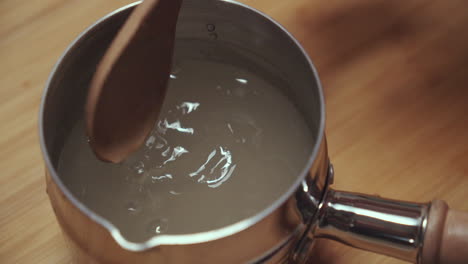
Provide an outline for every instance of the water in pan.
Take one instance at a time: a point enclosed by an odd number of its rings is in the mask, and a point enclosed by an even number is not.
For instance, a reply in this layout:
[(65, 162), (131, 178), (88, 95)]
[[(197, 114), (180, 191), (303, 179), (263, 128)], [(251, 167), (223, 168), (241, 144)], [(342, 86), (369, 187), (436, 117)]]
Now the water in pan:
[(59, 162), (59, 171), (67, 186), (85, 205), (114, 224), (129, 241), (142, 242), (158, 234), (187, 234), (211, 230), (229, 225), (251, 216), (265, 208), (289, 188), (305, 165), (308, 153), (313, 145), (310, 131), (296, 108), (275, 85), (252, 72), (232, 65), (206, 60), (187, 59), (178, 61), (173, 70), (167, 96), (158, 123), (142, 148), (121, 164), (109, 164), (97, 160), (87, 144), (83, 121), (78, 121), (65, 142)]

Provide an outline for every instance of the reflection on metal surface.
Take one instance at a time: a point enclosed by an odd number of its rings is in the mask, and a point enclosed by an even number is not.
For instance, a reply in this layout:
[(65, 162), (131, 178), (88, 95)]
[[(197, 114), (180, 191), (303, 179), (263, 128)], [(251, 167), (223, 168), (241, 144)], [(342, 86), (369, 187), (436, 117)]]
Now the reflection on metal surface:
[(404, 225), (411, 226), (416, 226), (418, 223), (418, 219), (397, 215), (386, 213), (378, 212), (366, 209), (360, 208), (356, 208), (352, 206), (339, 204), (335, 204), (334, 207), (335, 210), (343, 212), (353, 212), (357, 215), (376, 219), (380, 221), (387, 222)]
[[(40, 139), (47, 170), (47, 186), (52, 205), (67, 238), (74, 248), (75, 263), (97, 263), (96, 259), (112, 263), (163, 263), (169, 259), (175, 263), (183, 263), (190, 259), (198, 259), (202, 253), (205, 263), (243, 263), (259, 259), (269, 262), (278, 263), (277, 259), (285, 259), (305, 230), (305, 219), (313, 219), (305, 216), (315, 215), (314, 207), (305, 208), (311, 201), (314, 206), (319, 205), (325, 186), (326, 173), (324, 169), (329, 165), (325, 146), (318, 149), (318, 145), (323, 143), (324, 119), (323, 95), (316, 72), (305, 52), (291, 35), (273, 21), (254, 10), (238, 2), (227, 0), (222, 1), (212, 0), (198, 1), (186, 0), (180, 16), (181, 21), (178, 34), (188, 39), (205, 39), (206, 31), (201, 35), (195, 28), (207, 21), (234, 21), (233, 25), (239, 23), (239, 30), (235, 35), (229, 27), (218, 27), (217, 31), (223, 38), (223, 43), (230, 43), (249, 48), (260, 56), (269, 60), (262, 62), (267, 70), (279, 68), (284, 76), (291, 80), (291, 89), (285, 89), (289, 96), (301, 110), (314, 132), (311, 136), (318, 141), (306, 154), (309, 159), (307, 166), (312, 166), (309, 175), (306, 170), (300, 173), (296, 182), (282, 194), (283, 196), (263, 211), (250, 218), (229, 227), (198, 234), (180, 235), (162, 235), (143, 243), (133, 243), (125, 239), (114, 225), (84, 206), (65, 186), (55, 168), (67, 130), (75, 118), (75, 113), (80, 113), (87, 89), (74, 89), (77, 83), (87, 79), (82, 77), (89, 75), (115, 34), (136, 4), (129, 5), (106, 17), (91, 27), (70, 47), (54, 69), (48, 83), (41, 106)], [(168, 123), (163, 130), (169, 133), (181, 132), (191, 136), (195, 133), (180, 124)], [(164, 151), (169, 142), (157, 137), (149, 139), (148, 148)], [(300, 183), (306, 175), (309, 194), (314, 198), (310, 200), (300, 187)], [(150, 225), (149, 231), (162, 231), (161, 225)], [(299, 197), (305, 198), (305, 202), (301, 204), (295, 199)], [(173, 74), (177, 79), (181, 74), (174, 70)], [(301, 195), (292, 195), (299, 187)], [(172, 152), (170, 148), (165, 156), (169, 157)], [(159, 177), (165, 173), (150, 175)], [(172, 195), (177, 195), (177, 191), (172, 191)], [(278, 55), (277, 50), (283, 51)]]
[(315, 164), (309, 173), (309, 175), (302, 183), (302, 188), (299, 188), (296, 194), (297, 204), (298, 209), (300, 210), (303, 222), (307, 225), (305, 231), (296, 245), (291, 255), (291, 262), (298, 264), (304, 264), (309, 262), (308, 260), (315, 241), (314, 235), (312, 231), (318, 220), (319, 212), (323, 197), (332, 181), (334, 176), (334, 172), (332, 164), (328, 161), (328, 155), (326, 147), (326, 140), (324, 140), (320, 147), (320, 151), (325, 154), (318, 157), (320, 162)]
[(318, 222), (313, 231), (317, 238), (323, 237), (333, 239), (354, 247), (388, 255), (408, 261), (417, 262), (418, 255), (423, 241), (424, 225), (428, 211), (429, 204), (420, 204), (397, 201), (359, 194), (349, 193), (329, 190), (323, 201), (319, 214)]

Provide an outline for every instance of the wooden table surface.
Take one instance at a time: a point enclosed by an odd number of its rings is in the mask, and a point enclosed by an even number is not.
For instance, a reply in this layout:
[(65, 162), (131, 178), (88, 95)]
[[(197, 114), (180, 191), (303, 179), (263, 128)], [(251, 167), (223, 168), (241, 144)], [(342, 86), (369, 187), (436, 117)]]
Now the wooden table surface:
[[(351, 191), (371, 193), (392, 198), (419, 201), (427, 201), (437, 198), (446, 200), (456, 209), (468, 210), (468, 0), (417, 0), (405, 1), (369, 0), (287, 0), (243, 0), (275, 18), (296, 36), (312, 57), (322, 78), (327, 104), (327, 133), (331, 158), (336, 170), (335, 188)], [(70, 257), (65, 246), (45, 192), (44, 169), (38, 143), (37, 120), (40, 97), (50, 70), (67, 45), (86, 27), (105, 14), (132, 1), (130, 0), (0, 0), (0, 263), (70, 263)], [(398, 260), (354, 249), (328, 241), (321, 241), (316, 256), (317, 263), (404, 263)]]

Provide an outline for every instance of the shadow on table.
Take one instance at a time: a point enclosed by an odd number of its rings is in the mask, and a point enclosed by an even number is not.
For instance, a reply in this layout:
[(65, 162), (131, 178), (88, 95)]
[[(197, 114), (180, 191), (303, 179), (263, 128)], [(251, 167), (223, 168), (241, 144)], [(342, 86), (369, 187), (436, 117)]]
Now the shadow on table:
[(397, 43), (407, 38), (412, 38), (421, 31), (419, 17), (403, 15), (414, 10), (419, 6), (403, 5), (396, 1), (370, 1), (330, 1), (317, 3), (313, 2), (308, 3), (298, 8), (296, 16), (296, 27), (293, 31), (297, 30), (299, 40), (314, 60), (320, 70), (324, 72), (352, 63), (365, 54), (393, 43)]
[[(436, 113), (428, 108), (410, 112), (411, 105), (428, 97), (434, 98), (427, 105), (445, 111), (454, 105), (449, 102), (457, 101), (457, 105), (461, 105), (460, 98), (468, 98), (468, 89), (465, 89), (468, 82), (468, 41), (466, 35), (468, 28), (467, 3), (462, 1), (397, 1), (375, 0), (352, 0), (348, 1), (309, 1), (298, 8), (291, 29), (312, 58), (324, 83), (325, 90), (333, 89), (338, 92), (343, 87), (332, 87), (326, 83), (335, 78), (341, 69), (348, 67), (362, 67), (363, 72), (369, 66), (361, 64), (371, 62), (373, 58), (390, 58), (382, 56), (387, 52), (394, 52), (398, 58), (393, 61), (394, 65), (387, 63), (380, 76), (358, 76), (374, 82), (366, 85), (380, 90), (381, 94), (376, 96), (381, 100), (383, 114), (392, 114), (397, 107), (405, 107), (404, 112), (411, 114), (417, 119), (427, 110)], [(468, 103), (455, 110), (458, 114), (462, 111), (468, 111)], [(464, 119), (468, 121), (468, 116)]]

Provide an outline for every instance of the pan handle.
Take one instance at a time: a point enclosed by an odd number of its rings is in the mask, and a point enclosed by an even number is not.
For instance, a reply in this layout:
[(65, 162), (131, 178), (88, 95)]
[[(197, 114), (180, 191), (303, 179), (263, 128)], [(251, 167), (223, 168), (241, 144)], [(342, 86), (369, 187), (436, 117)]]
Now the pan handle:
[(431, 208), (429, 213), (428, 220), (427, 229), (425, 233), (424, 245), (421, 253), (421, 264), (457, 264), (468, 263), (468, 213), (449, 209), (446, 202), (438, 200), (432, 202)]
[(410, 262), (424, 264), (455, 264), (468, 263), (468, 214), (450, 210), (445, 202), (439, 201), (424, 204), (399, 201), (361, 194), (338, 191), (330, 189), (325, 196), (318, 213), (318, 220), (312, 230), (316, 238), (329, 238), (354, 247), (398, 258)]

